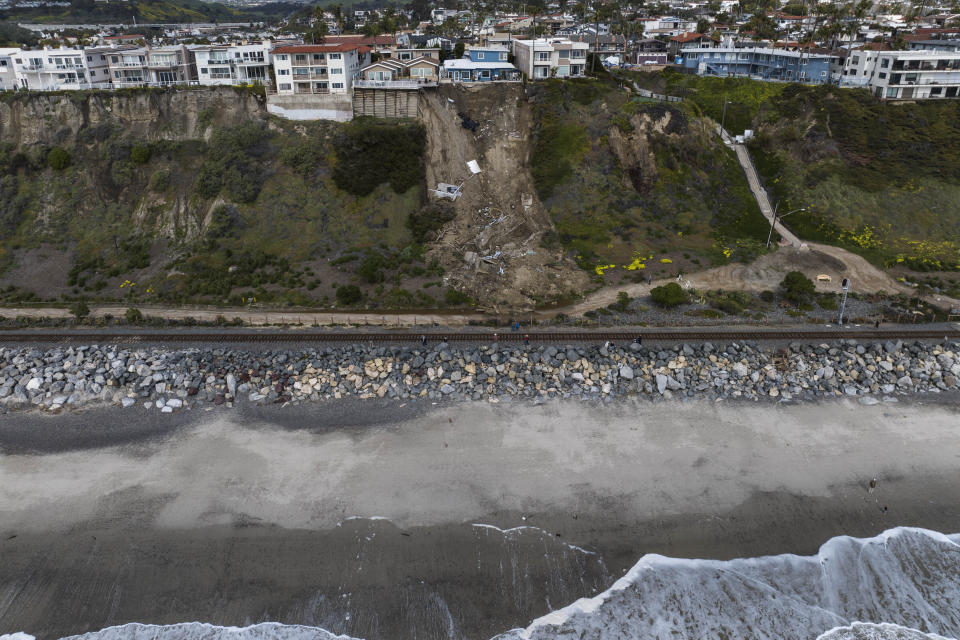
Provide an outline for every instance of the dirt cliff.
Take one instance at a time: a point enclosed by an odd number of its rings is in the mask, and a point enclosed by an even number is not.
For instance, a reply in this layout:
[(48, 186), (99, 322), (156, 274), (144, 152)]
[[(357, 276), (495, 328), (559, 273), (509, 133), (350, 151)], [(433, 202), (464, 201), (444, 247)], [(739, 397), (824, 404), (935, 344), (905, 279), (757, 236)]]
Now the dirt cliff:
[[(429, 199), (439, 183), (462, 185), (461, 196), (453, 203), (457, 217), (443, 229), (431, 252), (444, 266), (450, 284), (468, 293), (485, 307), (497, 311), (532, 308), (537, 304), (585, 290), (589, 280), (572, 260), (559, 251), (549, 250), (540, 245), (543, 235), (554, 227), (537, 195), (529, 169), (531, 116), (523, 85), (491, 84), (475, 87), (445, 85), (421, 97), (420, 116), (427, 129), (426, 179)], [(473, 174), (466, 163), (476, 160), (481, 173)]]
[(0, 101), (0, 140), (17, 146), (38, 144), (51, 145), (73, 145), (79, 131), (106, 125), (121, 128), (132, 137), (150, 140), (179, 140), (202, 137), (212, 125), (232, 125), (252, 119), (266, 117), (265, 99), (254, 92), (230, 87), (212, 87), (192, 90), (175, 89), (9, 94)]

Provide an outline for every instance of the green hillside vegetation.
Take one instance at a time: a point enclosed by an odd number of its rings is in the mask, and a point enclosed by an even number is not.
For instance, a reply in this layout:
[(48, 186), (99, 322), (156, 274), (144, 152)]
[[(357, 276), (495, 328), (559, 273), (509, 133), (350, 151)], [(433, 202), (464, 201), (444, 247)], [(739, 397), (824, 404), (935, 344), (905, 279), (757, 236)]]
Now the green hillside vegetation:
[(530, 87), (535, 119), (535, 139), (531, 167), (539, 194), (555, 223), (557, 234), (546, 241), (560, 244), (574, 252), (580, 265), (611, 281), (669, 274), (736, 260), (753, 260), (762, 250), (767, 228), (734, 155), (705, 130), (694, 106), (680, 103), (665, 104), (632, 98), (607, 76), (597, 80), (553, 80)]
[[(422, 206), (424, 131), (418, 124), (361, 120), (347, 125), (331, 123), (295, 123), (273, 120), (215, 129), (210, 137), (175, 142), (134, 140), (111, 126), (85, 128), (76, 146), (12, 148), (9, 144), (0, 149), (0, 279), (3, 301), (123, 300), (132, 304), (176, 302), (227, 304), (259, 303), (403, 308), (461, 306), (467, 301), (443, 291), (440, 267), (425, 260), (423, 243), (433, 239), (431, 219), (449, 219), (449, 214)], [(53, 253), (69, 256), (69, 272), (39, 282), (29, 274), (36, 255)], [(365, 160), (379, 155), (401, 170), (390, 172)], [(355, 195), (358, 182), (364, 186), (362, 195)]]
[(774, 202), (780, 201), (781, 211), (805, 208), (785, 221), (801, 238), (839, 245), (863, 255), (877, 265), (927, 271), (960, 269), (960, 150), (955, 143), (960, 137), (960, 102), (954, 100), (898, 104), (880, 102), (866, 91), (760, 82), (746, 79), (706, 78), (668, 72), (661, 74), (630, 74), (642, 87), (685, 97), (708, 116), (719, 122), (726, 98), (725, 127), (734, 134), (752, 127), (757, 135), (749, 150)]
[(92, 0), (71, 0), (70, 7), (17, 7), (0, 11), (0, 20), (36, 22), (82, 22), (86, 23), (131, 22), (134, 18), (140, 22), (174, 23), (183, 22), (231, 22), (260, 21), (282, 17), (296, 10), (300, 5), (294, 3), (278, 2), (249, 7), (235, 8), (216, 2), (206, 2), (202, 0), (132, 0), (120, 3), (116, 2), (103, 3)]

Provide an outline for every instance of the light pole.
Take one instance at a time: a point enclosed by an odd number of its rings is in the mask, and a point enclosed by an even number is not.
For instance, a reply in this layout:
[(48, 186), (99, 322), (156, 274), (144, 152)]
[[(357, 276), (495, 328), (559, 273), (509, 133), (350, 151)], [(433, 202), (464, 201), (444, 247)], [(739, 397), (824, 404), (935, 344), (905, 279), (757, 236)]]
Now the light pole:
[(848, 292), (850, 288), (850, 282), (848, 278), (843, 278), (841, 285), (842, 287), (842, 297), (839, 314), (838, 321), (838, 325), (842, 327), (843, 325), (843, 319), (847, 297)]
[(720, 128), (720, 136), (723, 141), (724, 130), (725, 116), (727, 106), (729, 102), (724, 95), (722, 109)]
[(772, 235), (774, 228), (778, 218), (781, 219), (793, 213), (799, 212), (805, 210), (805, 208), (800, 208), (778, 216), (777, 210), (779, 205), (779, 200), (774, 209), (770, 230), (768, 234), (768, 238), (766, 244), (766, 248), (769, 248)]

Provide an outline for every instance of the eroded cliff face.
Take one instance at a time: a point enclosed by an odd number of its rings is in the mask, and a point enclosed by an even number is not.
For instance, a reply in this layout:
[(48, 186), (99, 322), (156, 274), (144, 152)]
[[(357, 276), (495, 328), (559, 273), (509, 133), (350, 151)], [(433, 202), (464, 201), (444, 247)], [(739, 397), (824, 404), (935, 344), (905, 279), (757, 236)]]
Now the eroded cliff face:
[[(538, 196), (529, 167), (531, 124), (531, 115), (524, 87), (519, 84), (492, 84), (483, 86), (444, 85), (436, 92), (424, 94), (420, 102), (420, 117), (427, 129), (426, 177), (428, 189), (436, 189), (438, 183), (462, 185), (460, 197), (452, 204), (457, 215), (442, 231), (431, 251), (447, 271), (447, 283), (473, 296), (485, 309), (500, 311), (511, 309), (531, 309), (538, 304), (582, 291), (590, 284), (583, 271), (561, 251), (542, 247), (541, 239), (554, 227)], [(469, 161), (476, 161), (481, 172), (474, 174), (468, 166)]]
[(236, 124), (247, 120), (266, 118), (265, 98), (250, 91), (228, 87), (212, 87), (200, 89), (147, 90), (11, 94), (0, 102), (0, 142), (21, 146), (30, 145), (71, 145), (76, 142), (78, 133), (84, 129), (108, 125), (121, 128), (133, 137), (148, 140), (180, 140), (205, 137), (211, 126)]

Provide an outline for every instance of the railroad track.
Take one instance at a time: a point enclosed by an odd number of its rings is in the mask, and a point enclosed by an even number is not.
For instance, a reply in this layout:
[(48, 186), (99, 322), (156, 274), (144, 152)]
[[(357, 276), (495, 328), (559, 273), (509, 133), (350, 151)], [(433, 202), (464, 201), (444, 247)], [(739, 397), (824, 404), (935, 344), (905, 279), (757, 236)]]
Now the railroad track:
[(960, 339), (960, 328), (920, 329), (816, 329), (768, 330), (699, 330), (645, 329), (634, 331), (560, 332), (504, 332), (484, 331), (436, 333), (402, 332), (181, 332), (160, 333), (132, 332), (114, 333), (76, 332), (0, 332), (0, 343), (272, 343), (419, 343), (425, 334), (429, 345), (442, 341), (466, 343), (522, 343), (528, 339), (531, 344), (604, 341), (626, 343), (640, 335), (644, 341), (660, 342), (743, 341), (833, 341), (841, 338), (862, 340), (921, 339)]

